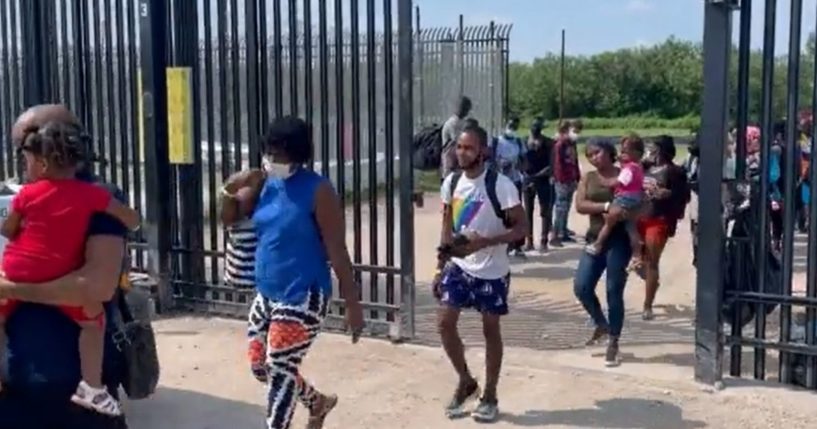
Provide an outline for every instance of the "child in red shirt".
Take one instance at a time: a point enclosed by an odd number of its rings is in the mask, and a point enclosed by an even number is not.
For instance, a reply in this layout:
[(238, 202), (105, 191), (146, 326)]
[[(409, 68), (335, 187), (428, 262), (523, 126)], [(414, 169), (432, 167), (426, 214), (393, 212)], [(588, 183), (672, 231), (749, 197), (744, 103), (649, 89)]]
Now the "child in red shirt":
[[(104, 188), (75, 179), (76, 164), (85, 158), (80, 137), (57, 124), (48, 124), (36, 133), (31, 133), (17, 149), (25, 158), (27, 176), (30, 182), (22, 188), (12, 201), (10, 214), (0, 229), (0, 233), (10, 240), (3, 253), (2, 268), (4, 274), (11, 282), (42, 283), (67, 275), (80, 267), (84, 259), (85, 235), (92, 215), (96, 212), (105, 212), (115, 217), (132, 230), (139, 227), (139, 213), (118, 201)], [(121, 415), (120, 405), (105, 389), (101, 380), (104, 339), (104, 308), (100, 301), (78, 306), (60, 306), (61, 310), (80, 326), (79, 346), (82, 380), (71, 400), (83, 407), (108, 415)], [(19, 302), (12, 300), (0, 300), (0, 344), (5, 336), (4, 324)]]
[(586, 252), (596, 255), (601, 253), (614, 227), (620, 222), (626, 222), (627, 230), (631, 244), (634, 264), (630, 269), (634, 269), (641, 260), (641, 239), (634, 221), (639, 213), (644, 197), (644, 172), (641, 162), (645, 150), (643, 141), (639, 137), (632, 135), (622, 139), (620, 143), (620, 173), (618, 177), (609, 179), (600, 179), (603, 185), (614, 189), (614, 198), (605, 215), (605, 224), (599, 232), (597, 239), (586, 247)]

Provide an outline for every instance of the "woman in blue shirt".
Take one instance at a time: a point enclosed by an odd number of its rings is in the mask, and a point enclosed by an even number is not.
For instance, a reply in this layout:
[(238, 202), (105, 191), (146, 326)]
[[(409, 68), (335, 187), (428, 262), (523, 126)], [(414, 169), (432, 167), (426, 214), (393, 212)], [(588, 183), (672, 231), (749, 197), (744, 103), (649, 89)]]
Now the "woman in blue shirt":
[(337, 397), (320, 393), (300, 376), (298, 367), (320, 330), (331, 293), (330, 263), (338, 277), (341, 293), (346, 302), (346, 318), (355, 342), (363, 324), (363, 317), (345, 240), (345, 224), (341, 204), (331, 184), (327, 179), (303, 167), (312, 159), (313, 145), (307, 124), (298, 118), (286, 117), (273, 121), (262, 143), (264, 169), (240, 172), (229, 179), (223, 189), (222, 221), (228, 226), (249, 217), (255, 226), (257, 237), (255, 280), (258, 294), (251, 307), (249, 317), (249, 355), (253, 373), (259, 380), (268, 384), (267, 426), (271, 429), (289, 429), (296, 399), (310, 411), (309, 429), (318, 429), (337, 402)]

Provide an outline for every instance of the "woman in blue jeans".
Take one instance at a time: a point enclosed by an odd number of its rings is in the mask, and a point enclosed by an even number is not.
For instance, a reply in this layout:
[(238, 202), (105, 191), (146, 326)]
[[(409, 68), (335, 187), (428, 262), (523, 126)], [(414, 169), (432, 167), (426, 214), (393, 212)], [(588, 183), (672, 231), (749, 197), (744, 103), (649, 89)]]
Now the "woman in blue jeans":
[[(605, 360), (607, 366), (616, 366), (619, 362), (619, 339), (622, 329), (625, 311), (623, 295), (627, 280), (627, 268), (632, 254), (627, 232), (623, 223), (619, 223), (612, 232), (604, 250), (596, 255), (582, 252), (574, 281), (574, 293), (593, 320), (596, 327), (587, 345), (592, 345), (609, 336)], [(596, 170), (585, 173), (578, 184), (575, 203), (578, 213), (589, 216), (590, 225), (586, 235), (587, 242), (594, 242), (604, 223), (604, 217), (613, 198), (613, 190), (602, 185), (599, 178), (616, 178), (620, 170), (615, 166), (616, 150), (614, 145), (607, 141), (589, 143), (586, 147), (586, 157)], [(606, 270), (606, 280), (608, 316), (605, 316), (595, 290), (598, 282)]]

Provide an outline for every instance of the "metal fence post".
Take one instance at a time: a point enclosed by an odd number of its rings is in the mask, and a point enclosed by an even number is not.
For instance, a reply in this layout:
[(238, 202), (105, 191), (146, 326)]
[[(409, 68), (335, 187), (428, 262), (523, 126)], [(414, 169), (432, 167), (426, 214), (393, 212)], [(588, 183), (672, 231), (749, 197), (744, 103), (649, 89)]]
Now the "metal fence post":
[(400, 325), (403, 330), (400, 337), (413, 339), (415, 332), (415, 290), (414, 237), (414, 216), (412, 195), (413, 191), (413, 167), (412, 146), (413, 124), (413, 84), (412, 73), (413, 69), (412, 26), (412, 0), (399, 0), (397, 5), (398, 25), (398, 60), (399, 106), (398, 116), (399, 172), (400, 248), (401, 286), (401, 318)]
[(44, 15), (44, 10), (47, 6), (48, 0), (29, 0), (21, 3), (20, 17), (21, 25), (23, 77), (23, 100), (24, 106), (28, 107), (51, 100), (50, 57), (51, 47), (48, 42), (47, 32), (57, 30), (47, 28)]
[(164, 0), (140, 0), (139, 5), (142, 92), (140, 96), (143, 104), (143, 132), (141, 139), (146, 171), (146, 214), (144, 228), (149, 246), (148, 256), (149, 260), (148, 271), (158, 280), (160, 311), (172, 307), (173, 292), (169, 277), (169, 259), (171, 239), (170, 180), (170, 167), (168, 155), (167, 124), (167, 86), (166, 81), (167, 51), (167, 8)]
[(700, 208), (698, 235), (706, 238), (707, 245), (700, 247), (697, 270), (695, 376), (698, 381), (713, 384), (722, 379), (723, 339), (721, 308), (723, 289), (723, 263), (724, 233), (721, 212), (721, 189), (723, 153), (727, 132), (729, 66), (731, 45), (731, 9), (722, 3), (710, 0), (705, 4), (704, 46), (704, 92), (701, 131), (701, 155), (699, 203)]
[[(192, 117), (193, 151), (193, 164), (177, 164), (179, 197), (177, 232), (184, 251), (180, 256), (179, 275), (185, 280), (185, 284), (199, 284), (203, 282), (205, 269), (203, 254), (203, 199), (201, 190), (203, 185), (202, 175), (201, 132), (200, 122), (201, 114), (200, 104), (201, 96), (199, 66), (198, 10), (197, 3), (184, 0), (176, 0), (173, 9), (173, 21), (177, 29), (173, 38), (175, 42), (174, 63), (178, 66), (191, 68), (193, 107)], [(196, 291), (189, 291), (197, 296), (203, 295)]]

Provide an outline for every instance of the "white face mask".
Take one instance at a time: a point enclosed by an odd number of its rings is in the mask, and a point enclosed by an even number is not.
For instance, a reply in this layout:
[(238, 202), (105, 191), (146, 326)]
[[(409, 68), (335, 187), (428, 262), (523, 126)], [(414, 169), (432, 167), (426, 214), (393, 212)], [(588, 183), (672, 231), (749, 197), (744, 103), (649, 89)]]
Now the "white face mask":
[(287, 179), (294, 174), (294, 169), (291, 164), (279, 163), (274, 162), (271, 156), (262, 156), (262, 168), (266, 173), (268, 177), (271, 177), (283, 179)]
[(568, 136), (571, 140), (576, 141), (578, 140), (579, 136), (579, 134), (574, 131), (576, 130), (571, 128), (569, 131)]

